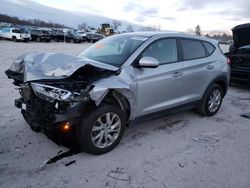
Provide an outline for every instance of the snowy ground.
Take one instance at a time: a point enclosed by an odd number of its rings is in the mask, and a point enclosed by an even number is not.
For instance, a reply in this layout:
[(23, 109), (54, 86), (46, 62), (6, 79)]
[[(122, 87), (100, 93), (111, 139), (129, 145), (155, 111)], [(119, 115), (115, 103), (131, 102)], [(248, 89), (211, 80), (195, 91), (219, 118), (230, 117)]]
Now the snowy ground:
[[(129, 187), (168, 188), (250, 188), (250, 119), (243, 118), (239, 115), (250, 111), (250, 88), (239, 86), (230, 87), (229, 91), (218, 114), (213, 117), (202, 117), (191, 111), (136, 125), (128, 128), (120, 144), (112, 151), (106, 154), (98, 156), (81, 153), (60, 160), (55, 163), (39, 168), (42, 163), (55, 155), (61, 150), (68, 149), (57, 145), (41, 133), (32, 132), (22, 117), (18, 109), (14, 107), (14, 99), (18, 97), (18, 93), (3, 72), (8, 68), (15, 57), (24, 53), (33, 51), (60, 52), (72, 54), (78, 54), (90, 44), (85, 43), (79, 44), (49, 43), (16, 43), (5, 41), (0, 41), (0, 106), (0, 187), (23, 187), (27, 188), (34, 187), (80, 187), (84, 188), (111, 187)], [(75, 160), (73, 164), (66, 166), (66, 164)], [(225, 51), (227, 46), (222, 46)]]

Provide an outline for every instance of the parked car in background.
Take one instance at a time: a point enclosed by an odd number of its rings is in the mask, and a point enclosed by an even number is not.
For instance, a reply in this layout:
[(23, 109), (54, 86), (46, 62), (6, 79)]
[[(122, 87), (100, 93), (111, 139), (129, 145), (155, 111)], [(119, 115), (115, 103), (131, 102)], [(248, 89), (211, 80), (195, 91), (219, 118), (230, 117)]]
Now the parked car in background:
[(2, 28), (0, 34), (0, 38), (10, 40), (17, 42), (17, 41), (21, 41), (28, 42), (30, 40), (31, 36), (30, 34), (25, 33), (21, 30), (17, 28)]
[(53, 29), (49, 30), (47, 30), (51, 39), (51, 40), (55, 41), (55, 39), (57, 35), (57, 31)]
[(216, 41), (205, 38), (179, 33), (147, 32), (137, 32), (110, 36), (92, 45), (78, 56), (73, 56), (65, 54), (45, 53), (33, 53), (24, 55), (18, 58), (9, 69), (5, 72), (8, 78), (14, 79), (14, 84), (18, 87), (21, 97), (15, 100), (16, 107), (21, 109), (22, 116), (34, 131), (57, 131), (62, 134), (70, 133), (76, 137), (79, 145), (87, 152), (95, 154), (105, 153), (113, 149), (120, 141), (123, 135), (126, 124), (134, 120), (145, 119), (145, 117), (154, 117), (179, 110), (190, 108), (196, 108), (201, 115), (211, 116), (217, 113), (227, 92), (230, 70), (227, 59), (221, 51)]
[(59, 30), (54, 37), (54, 40), (58, 42), (61, 42), (65, 40), (65, 42), (76, 43), (81, 43), (83, 40), (81, 36), (74, 33), (75, 32), (69, 31), (65, 32), (65, 33), (61, 30)]
[(87, 32), (80, 30), (79, 31), (78, 29), (77, 34), (82, 37), (82, 41), (84, 42), (87, 41)]
[(104, 38), (105, 38), (105, 36), (101, 34), (95, 33), (86, 33), (86, 40), (91, 43), (97, 42), (98, 41)]
[(231, 80), (233, 81), (242, 82), (246, 82), (250, 83), (250, 24), (243, 24), (237, 26), (232, 29), (233, 35), (233, 43), (230, 45), (229, 52), (224, 54), (230, 59), (231, 71)]
[(51, 37), (50, 33), (47, 31), (42, 30), (38, 29), (32, 29), (30, 32), (32, 40), (32, 41), (41, 42), (50, 42), (52, 38)]

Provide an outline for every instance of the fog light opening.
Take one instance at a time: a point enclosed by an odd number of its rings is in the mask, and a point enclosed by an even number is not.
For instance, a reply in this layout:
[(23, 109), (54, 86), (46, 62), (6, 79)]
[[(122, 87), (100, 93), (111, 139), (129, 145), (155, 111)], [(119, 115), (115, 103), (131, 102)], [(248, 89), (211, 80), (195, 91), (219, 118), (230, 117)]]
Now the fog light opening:
[(71, 127), (71, 124), (68, 122), (67, 122), (63, 124), (62, 129), (65, 133), (66, 132), (70, 131)]

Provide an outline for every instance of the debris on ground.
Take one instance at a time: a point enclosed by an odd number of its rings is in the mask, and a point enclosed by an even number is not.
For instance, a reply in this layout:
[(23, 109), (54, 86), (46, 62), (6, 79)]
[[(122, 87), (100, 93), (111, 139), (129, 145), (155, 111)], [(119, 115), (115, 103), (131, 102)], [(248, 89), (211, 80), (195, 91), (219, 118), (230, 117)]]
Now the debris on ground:
[(220, 138), (215, 136), (216, 135), (200, 135), (199, 137), (195, 138), (193, 138), (194, 143), (195, 142), (206, 143), (211, 143), (220, 141)]
[(185, 166), (184, 163), (180, 162), (178, 162), (179, 167), (183, 168)]
[(250, 98), (242, 98), (240, 97), (237, 99), (242, 100), (250, 100)]
[(245, 118), (250, 119), (250, 112), (242, 114), (240, 116)]
[(51, 164), (57, 162), (57, 161), (62, 159), (66, 157), (68, 157), (79, 153), (82, 151), (79, 149), (71, 149), (67, 151), (59, 151), (56, 156), (53, 157), (44, 162), (40, 167), (40, 168), (47, 164)]
[(65, 164), (65, 166), (69, 166), (74, 163), (76, 163), (76, 160), (72, 160), (74, 161), (71, 161)]
[(125, 173), (123, 168), (118, 168), (120, 167), (116, 168), (116, 170), (112, 170), (108, 172), (107, 176), (118, 180), (126, 181), (130, 181), (130, 176), (126, 173)]
[(8, 121), (11, 122), (15, 121), (15, 119), (11, 119), (11, 120)]
[(0, 168), (2, 166), (8, 166), (10, 164), (0, 164)]

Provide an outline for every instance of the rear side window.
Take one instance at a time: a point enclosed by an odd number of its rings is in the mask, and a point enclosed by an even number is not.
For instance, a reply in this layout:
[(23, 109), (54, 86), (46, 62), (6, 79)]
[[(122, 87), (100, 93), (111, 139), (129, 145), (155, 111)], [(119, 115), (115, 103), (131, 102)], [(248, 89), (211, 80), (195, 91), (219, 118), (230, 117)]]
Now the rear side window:
[(177, 60), (177, 46), (176, 39), (161, 39), (151, 44), (144, 52), (142, 56), (142, 57), (147, 56), (152, 57), (158, 60), (160, 64), (170, 63), (178, 61)]
[(184, 60), (188, 60), (200, 58), (206, 57), (206, 53), (204, 47), (200, 41), (194, 40), (185, 39), (181, 39), (180, 42), (182, 47), (182, 51)]
[(213, 45), (207, 42), (203, 42), (203, 44), (205, 47), (208, 53), (207, 55), (209, 56), (210, 55), (214, 52), (215, 48)]
[(13, 31), (12, 29), (12, 33), (22, 33), (21, 30), (14, 29)]

